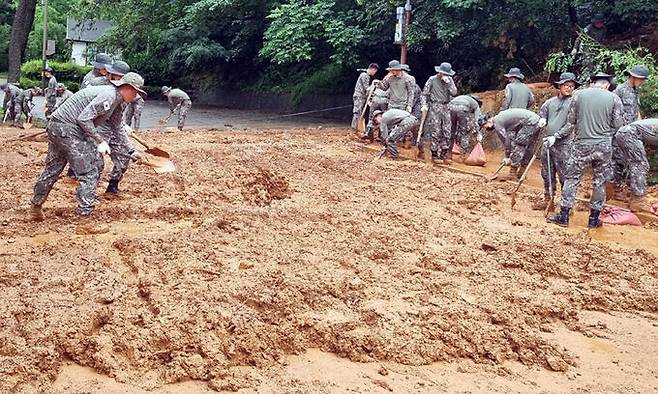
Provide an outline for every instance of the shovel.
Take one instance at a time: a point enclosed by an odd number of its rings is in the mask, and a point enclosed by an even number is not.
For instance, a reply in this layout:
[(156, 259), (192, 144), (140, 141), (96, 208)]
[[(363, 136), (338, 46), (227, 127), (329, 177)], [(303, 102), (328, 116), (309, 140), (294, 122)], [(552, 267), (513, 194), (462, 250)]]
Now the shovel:
[(5, 110), (3, 121), (3, 123), (7, 123), (6, 122), (8, 116), (8, 112), (9, 111)]
[(511, 200), (511, 208), (515, 208), (514, 207), (516, 203), (516, 194), (525, 180), (529, 171), (537, 157), (537, 153), (535, 152), (532, 157), (530, 161), (526, 167), (517, 185), (513, 191), (512, 193)]
[(414, 154), (416, 158), (417, 158), (420, 153), (419, 145), (422, 138), (424, 127), (426, 121), (427, 115), (427, 111), (423, 111), (421, 116), (421, 120), (418, 132), (415, 149), (414, 150)]
[(30, 129), (34, 126), (32, 122), (32, 117), (33, 116), (29, 115), (26, 121), (23, 125), (23, 129)]
[(501, 171), (505, 165), (505, 162), (503, 161), (496, 170), (491, 176), (487, 178), (488, 181), (492, 181), (496, 179)]
[(375, 88), (371, 89), (368, 95), (362, 112), (358, 119), (357, 124), (357, 131), (363, 135), (366, 129), (365, 118), (365, 114), (369, 106), (370, 101), (373, 93), (374, 89)]
[(150, 147), (143, 141), (133, 133), (129, 135), (147, 149), (146, 150), (146, 152), (152, 155), (168, 159), (170, 158), (170, 154), (167, 152), (157, 147)]
[(25, 135), (21, 135), (15, 138), (7, 140), (7, 142), (20, 141), (26, 141), (38, 136), (48, 133), (47, 132), (46, 130), (42, 130), (42, 131), (35, 133)]
[(543, 216), (548, 217), (549, 213), (553, 211), (555, 207), (554, 204), (554, 187), (552, 179), (552, 165), (550, 151), (550, 147), (546, 146), (547, 162), (547, 167), (549, 187), (550, 199)]
[(176, 168), (173, 162), (166, 158), (158, 156), (149, 156), (143, 155), (138, 161), (138, 163), (146, 165), (152, 167), (157, 174), (161, 174), (175, 172)]

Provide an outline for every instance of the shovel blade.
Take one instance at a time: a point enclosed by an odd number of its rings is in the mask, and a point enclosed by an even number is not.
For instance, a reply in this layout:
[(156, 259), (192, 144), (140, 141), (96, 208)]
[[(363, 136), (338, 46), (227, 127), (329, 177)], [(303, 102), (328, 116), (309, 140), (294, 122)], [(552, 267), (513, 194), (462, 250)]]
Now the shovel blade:
[(33, 126), (33, 124), (31, 123), (24, 123), (22, 127), (24, 129), (31, 129)]
[(167, 159), (170, 158), (170, 154), (167, 152), (157, 147), (151, 147), (145, 151), (150, 154), (158, 157), (167, 158)]
[(144, 155), (140, 161), (140, 163), (152, 167), (154, 171), (158, 174), (170, 173), (176, 171), (176, 167), (172, 161), (166, 158), (154, 156), (148, 156)]
[(357, 126), (356, 128), (358, 132), (362, 134), (365, 132), (366, 128), (365, 120), (363, 117), (359, 117), (357, 122)]

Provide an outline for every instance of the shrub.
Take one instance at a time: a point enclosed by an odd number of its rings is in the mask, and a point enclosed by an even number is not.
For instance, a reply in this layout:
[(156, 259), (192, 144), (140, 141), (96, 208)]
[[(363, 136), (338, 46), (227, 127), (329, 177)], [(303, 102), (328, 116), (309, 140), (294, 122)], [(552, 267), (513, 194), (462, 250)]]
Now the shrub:
[[(79, 89), (80, 83), (85, 74), (89, 72), (94, 67), (88, 66), (80, 66), (74, 63), (66, 62), (48, 62), (49, 66), (53, 68), (57, 81), (65, 84), (69, 90), (74, 92)], [(21, 68), (21, 76), (20, 81), (21, 87), (37, 86), (41, 86), (42, 60), (33, 60), (23, 64)]]

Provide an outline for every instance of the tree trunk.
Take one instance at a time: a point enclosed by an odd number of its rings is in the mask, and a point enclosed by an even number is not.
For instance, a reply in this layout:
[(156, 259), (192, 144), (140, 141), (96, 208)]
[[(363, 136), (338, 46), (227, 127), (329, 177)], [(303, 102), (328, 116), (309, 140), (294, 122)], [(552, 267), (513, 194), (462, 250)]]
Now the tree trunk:
[(8, 71), (8, 82), (17, 82), (20, 77), (20, 69), (27, 45), (29, 34), (32, 29), (37, 2), (37, 0), (20, 0), (16, 10), (13, 23), (9, 48)]

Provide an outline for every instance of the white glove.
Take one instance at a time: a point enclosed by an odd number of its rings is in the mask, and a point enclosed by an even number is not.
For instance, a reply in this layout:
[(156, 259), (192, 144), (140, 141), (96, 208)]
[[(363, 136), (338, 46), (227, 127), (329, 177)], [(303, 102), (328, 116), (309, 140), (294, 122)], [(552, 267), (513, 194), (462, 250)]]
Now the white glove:
[(503, 164), (506, 166), (512, 165), (511, 164), (511, 159), (507, 157), (506, 156), (503, 160)]
[(481, 143), (483, 140), (483, 135), (479, 133), (478, 132), (476, 139), (478, 143)]
[(544, 145), (550, 148), (551, 147), (555, 144), (556, 140), (556, 137), (554, 136), (550, 136), (543, 139)]
[(577, 50), (575, 48), (571, 51), (571, 55), (574, 56), (577, 54)]
[(407, 106), (406, 108), (406, 112), (412, 113), (410, 112), (412, 112), (412, 108), (411, 106)]
[(142, 157), (141, 153), (138, 151), (134, 151), (134, 152), (130, 154), (131, 159), (136, 162), (137, 161), (141, 159)]
[(97, 151), (102, 154), (106, 154), (110, 156), (111, 152), (110, 148), (107, 142), (103, 141), (97, 147)]
[(421, 112), (427, 112), (428, 110), (428, 106), (422, 106), (421, 108)]
[(445, 76), (444, 74), (441, 79), (446, 83), (450, 83), (451, 79), (449, 76)]
[(123, 129), (125, 133), (129, 136), (133, 133), (133, 129), (129, 126), (130, 125), (124, 124)]
[(538, 123), (538, 127), (541, 128), (545, 127), (547, 123), (546, 119), (542, 118), (541, 117)]

